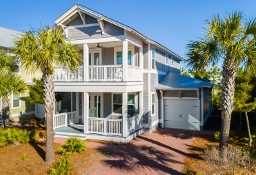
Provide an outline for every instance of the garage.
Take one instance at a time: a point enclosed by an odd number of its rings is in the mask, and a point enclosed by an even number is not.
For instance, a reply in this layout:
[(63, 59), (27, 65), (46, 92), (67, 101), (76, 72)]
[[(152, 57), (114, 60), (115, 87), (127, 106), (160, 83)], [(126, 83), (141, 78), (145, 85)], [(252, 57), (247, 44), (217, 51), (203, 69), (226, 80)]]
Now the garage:
[(193, 130), (199, 130), (203, 129), (204, 124), (211, 112), (211, 102), (210, 98), (211, 90), (214, 85), (208, 82), (190, 77), (170, 72), (161, 79), (156, 88), (159, 92), (159, 122), (159, 127), (170, 128), (182, 129)]
[(199, 107), (200, 103), (198, 99), (164, 99), (164, 127), (167, 128), (187, 129), (192, 130), (200, 130), (200, 109)]

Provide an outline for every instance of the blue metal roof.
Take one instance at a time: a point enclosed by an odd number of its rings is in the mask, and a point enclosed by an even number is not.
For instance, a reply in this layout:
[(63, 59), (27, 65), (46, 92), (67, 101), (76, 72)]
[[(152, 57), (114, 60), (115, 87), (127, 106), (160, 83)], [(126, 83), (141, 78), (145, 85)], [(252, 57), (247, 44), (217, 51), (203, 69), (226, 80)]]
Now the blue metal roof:
[(187, 76), (171, 72), (168, 72), (165, 76), (159, 79), (159, 83), (156, 88), (159, 89), (173, 89), (177, 88), (184, 89), (189, 88), (194, 89), (202, 87), (211, 87), (215, 85), (211, 83), (206, 81), (201, 80)]

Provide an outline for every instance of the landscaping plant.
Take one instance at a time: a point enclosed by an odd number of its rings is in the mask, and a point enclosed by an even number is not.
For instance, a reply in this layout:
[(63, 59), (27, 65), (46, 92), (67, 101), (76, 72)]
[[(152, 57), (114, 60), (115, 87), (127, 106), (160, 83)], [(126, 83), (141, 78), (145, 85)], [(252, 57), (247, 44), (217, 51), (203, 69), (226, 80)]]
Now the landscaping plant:
[(72, 164), (70, 162), (69, 158), (66, 156), (63, 157), (57, 162), (56, 163), (50, 170), (49, 173), (49, 175), (66, 175), (70, 174), (70, 172), (72, 169)]
[(0, 147), (6, 146), (10, 144), (17, 143), (28, 143), (30, 140), (30, 132), (24, 129), (8, 128), (1, 128), (0, 126)]
[(84, 142), (79, 139), (75, 137), (70, 137), (65, 143), (65, 144), (58, 149), (59, 154), (66, 155), (72, 154), (76, 152), (80, 153), (84, 151), (85, 150), (87, 146)]

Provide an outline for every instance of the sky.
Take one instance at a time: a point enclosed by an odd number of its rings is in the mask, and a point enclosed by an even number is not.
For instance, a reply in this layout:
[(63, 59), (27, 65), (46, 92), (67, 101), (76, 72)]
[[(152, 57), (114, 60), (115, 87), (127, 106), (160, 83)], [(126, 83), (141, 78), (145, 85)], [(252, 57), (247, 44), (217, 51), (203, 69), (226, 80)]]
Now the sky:
[(22, 0), (0, 0), (0, 26), (23, 32), (24, 32), (33, 28), (38, 28), (42, 26), (51, 26), (57, 18), (70, 8), (76, 3), (80, 4), (84, 6), (99, 12), (107, 16), (132, 27), (148, 37), (162, 44), (179, 55), (185, 58), (186, 48), (187, 43), (191, 40), (195, 40), (204, 34), (205, 20), (210, 18), (214, 15), (222, 15), (235, 11), (243, 12), (244, 16), (248, 18), (252, 18), (256, 17), (256, 0)]

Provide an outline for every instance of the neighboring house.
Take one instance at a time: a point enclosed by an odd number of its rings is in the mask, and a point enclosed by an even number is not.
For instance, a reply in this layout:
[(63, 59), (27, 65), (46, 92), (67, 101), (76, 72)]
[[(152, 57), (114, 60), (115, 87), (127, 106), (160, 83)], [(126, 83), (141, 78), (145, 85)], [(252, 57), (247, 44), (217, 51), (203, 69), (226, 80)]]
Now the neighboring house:
[(161, 44), (152, 40), (130, 27), (107, 17), (97, 12), (76, 4), (62, 15), (55, 21), (56, 25), (63, 28), (67, 41), (71, 43), (76, 44), (83, 58), (83, 62), (79, 68), (78, 72), (74, 74), (70, 73), (68, 69), (64, 67), (56, 67), (55, 72), (55, 91), (60, 92), (66, 92), (65, 102), (58, 105), (54, 119), (55, 137), (66, 137), (72, 135), (77, 135), (84, 138), (127, 142), (140, 133), (153, 130), (158, 127), (197, 130), (202, 129), (205, 122), (211, 111), (210, 94), (213, 84), (203, 81), (180, 75), (180, 64), (182, 58)]
[[(10, 94), (9, 98), (10, 100), (10, 118), (14, 120), (18, 121), (21, 116), (33, 116), (35, 113), (35, 105), (30, 104), (26, 101), (26, 97), (28, 94), (28, 92), (21, 94), (14, 95), (16, 94)], [(13, 49), (15, 40), (20, 37), (23, 33), (12, 30), (6, 28), (0, 27), (0, 52), (4, 52), (11, 55), (15, 55)], [(14, 72), (17, 74), (29, 85), (32, 84), (32, 80), (34, 76), (39, 77), (40, 75), (41, 74), (37, 73), (33, 75), (28, 75), (25, 71), (24, 69), (19, 66), (19, 68)], [(1, 98), (0, 101), (0, 111), (2, 106)]]

